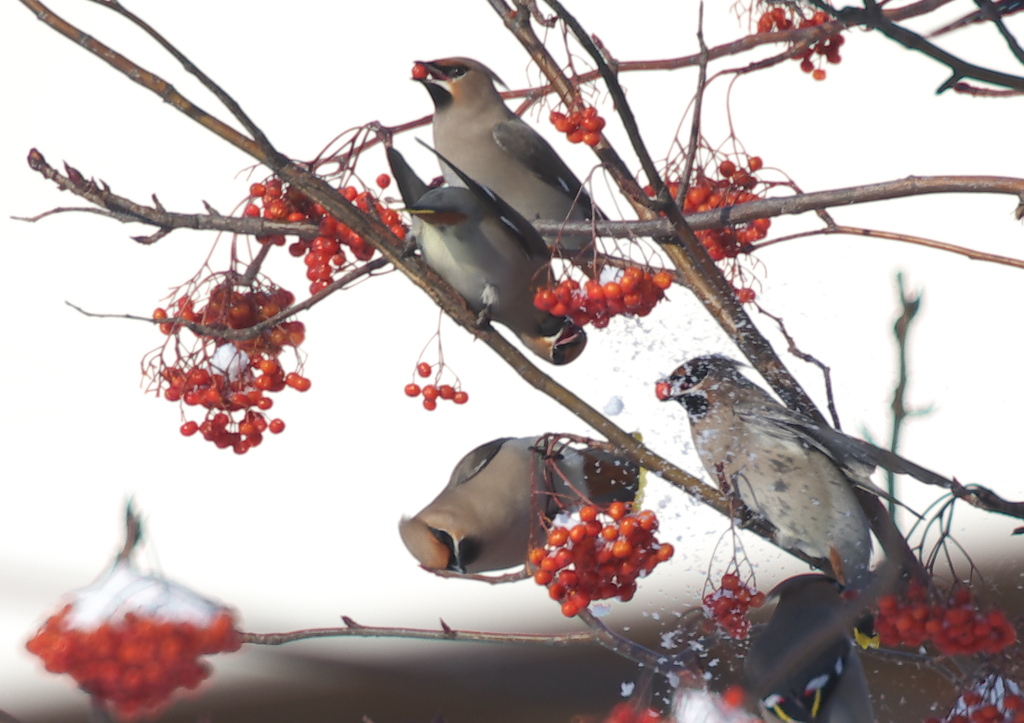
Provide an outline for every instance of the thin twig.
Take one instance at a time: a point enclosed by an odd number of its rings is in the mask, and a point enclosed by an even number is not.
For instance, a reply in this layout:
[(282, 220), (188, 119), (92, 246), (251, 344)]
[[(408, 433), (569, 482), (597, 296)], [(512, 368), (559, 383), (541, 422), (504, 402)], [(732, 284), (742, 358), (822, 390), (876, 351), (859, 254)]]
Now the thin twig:
[(652, 671), (667, 676), (678, 676), (683, 687), (692, 687), (703, 684), (703, 671), (698, 662), (698, 657), (692, 649), (685, 648), (676, 655), (670, 656), (658, 653), (612, 631), (587, 608), (580, 611), (577, 617), (591, 630), (597, 643), (625, 658), (631, 660)]
[(157, 319), (129, 314), (117, 314), (90, 312), (66, 300), (67, 305), (86, 316), (94, 318), (113, 318), (147, 322), (162, 325), (183, 326), (199, 336), (206, 336), (228, 341), (240, 341), (252, 339), (298, 313), (314, 306), (327, 296), (355, 281), (389, 264), (385, 258), (377, 258), (366, 263), (336, 279), (329, 285), (303, 301), (295, 304), (273, 316), (249, 327), (234, 329), (226, 327), (205, 325), (179, 317), (169, 317), (162, 319)]
[(412, 628), (361, 626), (346, 618), (347, 627), (306, 629), (283, 633), (242, 633), (242, 642), (261, 645), (280, 645), (301, 640), (321, 638), (351, 637), (366, 638), (394, 638), (461, 642), (526, 644), (558, 647), (582, 644), (592, 644), (597, 642), (597, 636), (589, 632), (581, 633), (543, 634), (511, 633), (459, 630), (455, 630), (444, 625), (440, 630)]
[[(908, 383), (908, 340), (910, 328), (920, 309), (923, 294), (919, 293), (908, 296), (905, 287), (902, 273), (898, 272), (896, 276), (897, 289), (899, 294), (901, 311), (894, 324), (894, 335), (896, 339), (898, 352), (898, 379), (894, 390), (891, 404), (892, 416), (892, 424), (889, 448), (894, 454), (898, 452), (903, 423), (910, 413), (905, 406), (905, 396)], [(887, 490), (891, 499), (896, 497), (896, 479), (893, 471), (887, 471)], [(896, 508), (894, 500), (890, 499), (888, 503), (889, 514), (895, 518)]]
[(703, 99), (707, 81), (707, 65), (709, 57), (708, 50), (703, 37), (703, 16), (704, 6), (702, 1), (699, 6), (698, 15), (697, 37), (700, 49), (700, 60), (698, 76), (689, 140), (684, 168), (680, 177), (679, 188), (675, 202), (677, 207), (682, 209), (690, 184), (699, 144)]
[(752, 248), (753, 252), (781, 242), (820, 235), (840, 234), (892, 240), (903, 242), (958, 254), (973, 260), (985, 261), (1024, 269), (1024, 260), (979, 251), (931, 239), (904, 234), (864, 228), (847, 226), (835, 226), (831, 228), (826, 228), (792, 234), (787, 236), (756, 244)]
[(827, 396), (827, 404), (835, 429), (842, 430), (834, 397), (830, 367), (811, 355), (799, 349), (796, 344), (795, 340), (788, 332), (782, 319), (768, 312), (759, 304), (754, 303), (759, 312), (775, 321), (781, 333), (787, 341), (789, 353), (803, 360), (819, 367), (822, 372)]

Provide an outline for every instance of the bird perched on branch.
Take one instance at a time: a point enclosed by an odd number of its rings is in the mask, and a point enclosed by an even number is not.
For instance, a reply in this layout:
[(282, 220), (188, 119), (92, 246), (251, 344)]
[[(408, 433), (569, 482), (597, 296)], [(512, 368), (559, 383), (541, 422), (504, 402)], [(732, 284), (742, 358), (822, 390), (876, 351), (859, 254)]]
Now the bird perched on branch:
[(871, 549), (870, 525), (854, 493), (854, 486), (884, 496), (869, 478), (878, 465), (898, 474), (909, 474), (925, 482), (949, 488), (950, 481), (888, 451), (849, 436), (784, 407), (742, 374), (738, 362), (718, 354), (691, 358), (656, 386), (661, 401), (676, 400), (687, 409), (695, 448), (705, 468), (724, 490), (737, 495), (749, 509), (767, 520), (778, 530), (777, 541), (784, 547), (829, 560), (836, 575), (845, 586), (860, 591), (868, 580)]
[[(495, 73), (479, 62), (466, 58), (455, 57), (416, 63), (426, 71), (417, 79), (425, 85), (435, 105), (433, 124), (434, 144), (439, 153), (471, 177), (494, 191), (528, 220), (577, 221), (603, 218), (576, 177), (547, 141), (506, 107), (494, 84), (505, 85)], [(577, 251), (589, 244), (593, 238), (588, 234), (553, 234), (544, 238), (549, 246), (557, 244), (570, 251)], [(444, 161), (441, 166), (447, 182), (453, 186), (464, 185), (458, 173)]]
[(533, 302), (536, 292), (547, 280), (549, 254), (539, 234), (525, 219), (499, 197), (452, 165), (452, 171), (462, 180), (462, 186), (430, 189), (418, 178), (398, 151), (388, 148), (388, 158), (407, 209), (413, 216), (412, 235), (426, 263), (464, 298), (471, 309), (479, 314), (481, 322), (492, 320), (505, 325), (535, 354), (556, 365), (566, 364), (576, 359), (586, 346), (586, 333), (568, 318), (554, 316), (537, 308)]
[(820, 575), (813, 574), (793, 577), (781, 582), (768, 596), (778, 599), (777, 606), (762, 632), (753, 638), (744, 660), (744, 669), (748, 690), (760, 699), (764, 720), (769, 723), (875, 723), (872, 702), (862, 667), (849, 633), (857, 613), (843, 598), (836, 580)]
[(554, 444), (549, 455), (548, 437), (499, 438), (476, 448), (463, 457), (454, 468), (448, 484), (438, 497), (412, 518), (403, 518), (399, 527), (401, 536), (408, 549), (425, 568), (470, 573), (504, 569), (525, 563), (529, 546), (541, 544), (545, 538), (544, 524), (560, 511), (590, 502), (602, 504), (614, 501), (631, 501), (637, 493), (639, 468), (633, 463), (603, 450), (586, 449), (580, 450), (561, 443)]

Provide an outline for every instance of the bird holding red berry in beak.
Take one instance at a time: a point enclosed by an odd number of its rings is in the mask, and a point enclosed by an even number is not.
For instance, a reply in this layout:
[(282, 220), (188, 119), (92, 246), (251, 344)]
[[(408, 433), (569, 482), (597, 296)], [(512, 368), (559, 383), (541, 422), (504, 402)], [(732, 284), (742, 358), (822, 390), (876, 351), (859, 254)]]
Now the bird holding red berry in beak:
[(886, 497), (869, 479), (877, 465), (898, 474), (908, 474), (927, 483), (950, 489), (952, 482), (893, 453), (839, 432), (802, 414), (788, 409), (743, 375), (737, 362), (719, 354), (691, 358), (658, 384), (655, 391), (661, 401), (676, 400), (686, 408), (696, 451), (707, 471), (722, 489), (738, 496), (747, 507), (776, 527), (778, 544), (829, 561), (837, 578), (847, 587), (860, 591), (868, 580), (871, 551), (871, 527), (854, 493), (855, 487)]
[[(577, 221), (603, 218), (578, 179), (547, 141), (532, 128), (507, 108), (494, 84), (505, 85), (492, 70), (473, 59), (454, 57), (416, 63), (412, 76), (426, 87), (435, 105), (433, 124), (434, 144), (440, 154), (449, 161), (440, 163), (446, 180), (452, 186), (466, 185), (451, 164), (455, 164), (471, 177), (494, 191), (528, 220)], [(591, 233), (546, 235), (545, 240), (550, 247), (556, 244), (570, 251), (577, 251), (591, 243)]]

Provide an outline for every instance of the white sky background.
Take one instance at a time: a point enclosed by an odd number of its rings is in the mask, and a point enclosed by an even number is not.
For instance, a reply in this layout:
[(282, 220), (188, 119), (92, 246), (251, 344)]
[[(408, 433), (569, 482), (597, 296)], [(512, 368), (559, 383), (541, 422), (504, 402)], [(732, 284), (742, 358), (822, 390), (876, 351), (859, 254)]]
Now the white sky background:
[[(9, 218), (80, 203), (28, 169), (24, 157), (36, 146), (57, 169), (65, 161), (141, 203), (154, 192), (169, 210), (201, 213), (204, 200), (225, 214), (246, 195), (249, 159), (42, 24), (18, 2), (0, 7), (0, 85), (6, 108), (0, 146), (0, 278), (3, 399), (0, 446), (5, 463), (0, 496), (0, 708), (22, 717), (61, 700), (85, 703), (66, 681), (46, 674), (22, 646), (66, 591), (91, 582), (120, 544), (124, 499), (133, 494), (148, 523), (144, 560), (185, 584), (237, 606), (248, 630), (271, 631), (334, 625), (343, 613), (365, 624), (429, 626), (441, 616), (453, 627), (510, 628), (509, 611), (531, 610), (536, 628), (564, 623), (543, 590), (529, 583), (499, 588), (434, 578), (418, 569), (395, 533), (399, 516), (417, 512), (444, 485), (455, 462), (471, 448), (497, 436), (589, 431), (564, 410), (529, 389), (486, 348), (444, 321), (445, 355), (472, 398), (466, 407), (443, 404), (431, 415), (401, 393), (438, 317), (428, 299), (396, 274), (339, 294), (305, 315), (310, 392), (277, 394), (273, 411), (289, 428), (242, 457), (178, 433), (178, 408), (140, 392), (139, 359), (163, 338), (145, 323), (84, 318), (63, 302), (99, 312), (147, 314), (200, 266), (214, 236), (178, 230), (151, 248), (129, 240), (147, 231), (86, 214), (56, 216), (32, 225)], [(886, 241), (831, 237), (785, 243), (760, 253), (764, 305), (783, 318), (803, 349), (831, 364), (844, 429), (886, 435), (894, 367), (895, 270), (905, 270), (910, 288), (925, 287), (925, 305), (913, 335), (911, 404), (936, 406), (934, 414), (907, 426), (903, 453), (926, 466), (1019, 499), (1024, 492), (1013, 451), (1019, 443), (1020, 271)], [(464, 54), (484, 61), (516, 89), (527, 82), (527, 57), (485, 2), (461, 3), (458, 11), (425, 12), (423, 3), (290, 3), (211, 3), (187, 1), (132, 6), (237, 99), (283, 153), (308, 159), (342, 130), (376, 119), (392, 125), (430, 112), (429, 96), (409, 79), (412, 60)], [(854, 31), (825, 83), (814, 82), (791, 63), (740, 79), (730, 95), (733, 127), (747, 149), (812, 191), (931, 174), (1022, 175), (1024, 101), (933, 95), (947, 71), (879, 36)], [(619, 425), (642, 431), (652, 448), (697, 473), (682, 409), (655, 401), (652, 383), (687, 357), (707, 351), (733, 352), (686, 291), (677, 288), (648, 320), (593, 332), (587, 353), (555, 375), (599, 409), (615, 394), (626, 402)], [(1022, 231), (1009, 197), (945, 195), (836, 210), (838, 222), (909, 233), (1021, 258)], [(694, 52), (695, 1), (636, 4), (628, 21), (612, 15), (619, 3), (576, 3), (580, 20), (622, 60), (677, 56)], [(654, 612), (693, 598), (724, 520), (655, 483), (650, 497), (690, 552), (656, 572), (630, 609)], [(62, 2), (52, 9), (163, 77), (210, 112), (227, 117), (169, 57), (115, 16), (85, 2)], [(695, 71), (623, 76), (652, 153), (662, 157), (695, 84)], [(952, 51), (1015, 71), (994, 29), (967, 30), (944, 41)], [(746, 29), (712, 3), (704, 33), (710, 46), (740, 37)], [(307, 284), (302, 263), (280, 252), (267, 269), (303, 298)], [(706, 97), (705, 134), (714, 144), (726, 138), (721, 81)], [(396, 642), (306, 642), (325, 654), (385, 654)], [(1019, 561), (1023, 541), (1006, 537), (1013, 521), (991, 517), (987, 545)], [(542, 112), (539, 126), (582, 177), (595, 157), (560, 140)], [(220, 681), (257, 674), (254, 653), (215, 662)], [(800, 361), (786, 361), (816, 399), (823, 402), (820, 374)], [(408, 135), (396, 142), (426, 177), (437, 171)], [(367, 180), (386, 168), (380, 153), (361, 167)], [(774, 221), (773, 233), (813, 223), (808, 219)], [(622, 141), (619, 125), (606, 108), (612, 141)], [(968, 11), (974, 4), (957, 1), (943, 18)], [(614, 208), (600, 181), (595, 193), (606, 210)]]

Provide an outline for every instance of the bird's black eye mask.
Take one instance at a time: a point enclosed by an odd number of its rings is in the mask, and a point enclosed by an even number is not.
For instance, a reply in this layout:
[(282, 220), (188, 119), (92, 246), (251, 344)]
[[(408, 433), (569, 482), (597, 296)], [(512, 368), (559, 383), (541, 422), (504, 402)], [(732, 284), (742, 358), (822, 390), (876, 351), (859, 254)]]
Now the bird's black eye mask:
[(463, 65), (436, 65), (423, 63), (430, 78), (439, 81), (446, 81), (455, 80), (465, 75), (469, 70), (467, 66)]
[(671, 379), (678, 380), (680, 388), (684, 391), (688, 390), (700, 384), (706, 377), (710, 370), (708, 363), (704, 359), (699, 359), (688, 363), (678, 368), (673, 374)]
[(473, 563), (479, 557), (480, 551), (479, 543), (470, 538), (464, 538), (457, 545), (451, 535), (446, 531), (434, 528), (430, 528), (431, 533), (446, 547), (449, 553), (449, 559), (445, 569), (462, 574), (466, 574), (466, 566)]

